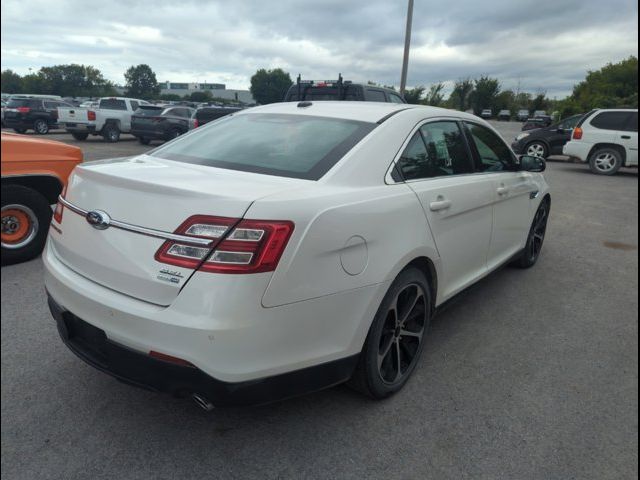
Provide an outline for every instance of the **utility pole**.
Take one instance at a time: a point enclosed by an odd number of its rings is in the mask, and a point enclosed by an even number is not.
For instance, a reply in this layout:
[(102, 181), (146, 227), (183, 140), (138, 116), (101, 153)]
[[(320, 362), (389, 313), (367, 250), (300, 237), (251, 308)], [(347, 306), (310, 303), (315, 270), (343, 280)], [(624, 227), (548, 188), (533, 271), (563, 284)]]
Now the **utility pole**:
[(400, 93), (404, 94), (405, 89), (406, 85), (408, 65), (409, 54), (411, 34), (413, 8), (414, 0), (408, 0), (408, 7), (406, 24), (405, 39), (404, 53), (400, 89)]

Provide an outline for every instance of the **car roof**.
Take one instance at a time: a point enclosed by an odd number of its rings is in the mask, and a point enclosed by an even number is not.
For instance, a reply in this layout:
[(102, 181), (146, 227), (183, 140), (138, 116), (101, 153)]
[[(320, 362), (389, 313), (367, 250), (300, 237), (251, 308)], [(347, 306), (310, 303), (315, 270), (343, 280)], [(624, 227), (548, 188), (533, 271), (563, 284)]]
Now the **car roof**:
[(403, 104), (376, 102), (348, 101), (304, 101), (302, 102), (285, 102), (269, 104), (240, 111), (236, 115), (260, 113), (292, 114), (338, 118), (373, 123), (377, 123), (397, 113), (405, 111), (412, 111), (423, 118), (445, 116), (478, 121), (476, 116), (463, 112), (434, 107), (410, 104)]

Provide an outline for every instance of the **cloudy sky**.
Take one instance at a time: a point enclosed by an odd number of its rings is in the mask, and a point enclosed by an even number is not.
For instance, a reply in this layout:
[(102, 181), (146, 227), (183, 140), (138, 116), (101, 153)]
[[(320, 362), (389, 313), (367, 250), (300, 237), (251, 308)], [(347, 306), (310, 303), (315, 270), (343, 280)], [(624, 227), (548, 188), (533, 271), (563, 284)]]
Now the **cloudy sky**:
[[(251, 75), (259, 68), (283, 67), (294, 78), (299, 72), (306, 78), (329, 79), (341, 72), (348, 79), (399, 85), (407, 0), (233, 0), (223, 1), (151, 0), (110, 1), (82, 0), (2, 0), (1, 5), (1, 66), (24, 74), (50, 64), (77, 63), (94, 65), (115, 83), (124, 83), (123, 72), (132, 64), (147, 63), (154, 69), (159, 80), (225, 82), (228, 88), (248, 88)], [(638, 53), (638, 9), (636, 0), (415, 0), (413, 30), (408, 85), (418, 85), (486, 74), (500, 78), (503, 87), (532, 91), (545, 90), (551, 96), (565, 96), (587, 71)]]

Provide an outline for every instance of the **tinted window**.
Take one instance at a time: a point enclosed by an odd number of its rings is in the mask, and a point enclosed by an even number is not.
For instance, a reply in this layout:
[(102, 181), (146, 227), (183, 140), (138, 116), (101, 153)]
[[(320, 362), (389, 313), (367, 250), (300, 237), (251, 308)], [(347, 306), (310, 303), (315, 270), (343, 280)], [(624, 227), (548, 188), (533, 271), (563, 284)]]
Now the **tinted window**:
[(639, 113), (635, 112), (631, 114), (631, 117), (628, 122), (625, 128), (626, 131), (638, 132), (638, 114)]
[(386, 100), (384, 92), (379, 90), (372, 90), (370, 88), (367, 92), (367, 101), (378, 102), (386, 102)]
[(33, 99), (11, 99), (6, 107), (11, 108), (27, 107), (36, 109), (42, 107), (42, 101)]
[(140, 104), (136, 101), (130, 101), (131, 109), (134, 111), (138, 109), (139, 105)]
[(227, 117), (178, 140), (160, 148), (153, 155), (160, 158), (215, 167), (289, 177), (316, 180), (321, 177), (371, 130), (375, 128), (375, 124), (349, 120), (298, 115), (254, 113)]
[(580, 115), (576, 115), (578, 116), (574, 116), (567, 118), (559, 123), (558, 127), (563, 129), (568, 130), (575, 128), (577, 124), (580, 120), (583, 117)]
[(478, 170), (483, 172), (488, 171), (497, 171), (512, 170), (515, 163), (514, 158), (510, 150), (498, 135), (487, 128), (476, 124), (466, 123), (467, 127), (478, 151), (480, 163)]
[(62, 106), (59, 102), (49, 101), (44, 101), (44, 105), (46, 109), (57, 109), (58, 106)]
[(235, 112), (239, 111), (239, 109), (227, 108), (229, 109), (215, 108), (201, 108), (196, 111), (195, 116), (199, 122), (204, 123), (214, 120)]
[(607, 130), (624, 130), (628, 120), (630, 119), (630, 112), (603, 112), (596, 115), (594, 119), (591, 121), (591, 125), (597, 128)]
[(403, 104), (405, 103), (400, 96), (397, 95), (392, 93), (389, 93), (388, 95), (390, 102), (395, 103), (399, 103)]
[(473, 166), (461, 131), (456, 122), (434, 122), (426, 124), (416, 133), (403, 153), (398, 163), (398, 167), (405, 180), (428, 178), (473, 172)]
[(126, 104), (124, 100), (118, 99), (101, 99), (99, 105), (101, 109), (122, 110), (126, 110)]

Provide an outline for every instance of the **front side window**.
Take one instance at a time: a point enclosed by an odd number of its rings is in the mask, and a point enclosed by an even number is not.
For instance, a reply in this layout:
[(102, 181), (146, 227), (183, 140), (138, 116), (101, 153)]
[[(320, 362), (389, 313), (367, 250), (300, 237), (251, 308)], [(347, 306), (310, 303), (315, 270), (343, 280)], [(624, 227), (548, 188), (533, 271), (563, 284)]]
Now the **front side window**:
[(482, 172), (509, 171), (515, 169), (515, 160), (509, 148), (500, 137), (488, 128), (472, 123), (466, 123), (467, 127), (476, 147), (479, 157), (480, 163), (476, 168)]
[(431, 122), (422, 126), (412, 139), (402, 155), (398, 165), (399, 170), (405, 180), (412, 180), (424, 178), (430, 178), (460, 174), (473, 173), (473, 165), (462, 133), (457, 123), (452, 121)]
[(397, 95), (392, 93), (389, 93), (388, 95), (391, 103), (396, 103), (403, 104), (405, 103), (400, 96)]
[(170, 160), (220, 168), (302, 179), (318, 180), (365, 136), (375, 128), (376, 124), (343, 119), (308, 116), (304, 115), (251, 113), (223, 118), (204, 127), (196, 129), (193, 133), (154, 151), (153, 156)]
[(384, 92), (379, 90), (370, 90), (372, 89), (368, 90), (368, 101), (377, 102), (386, 102), (386, 100)]

